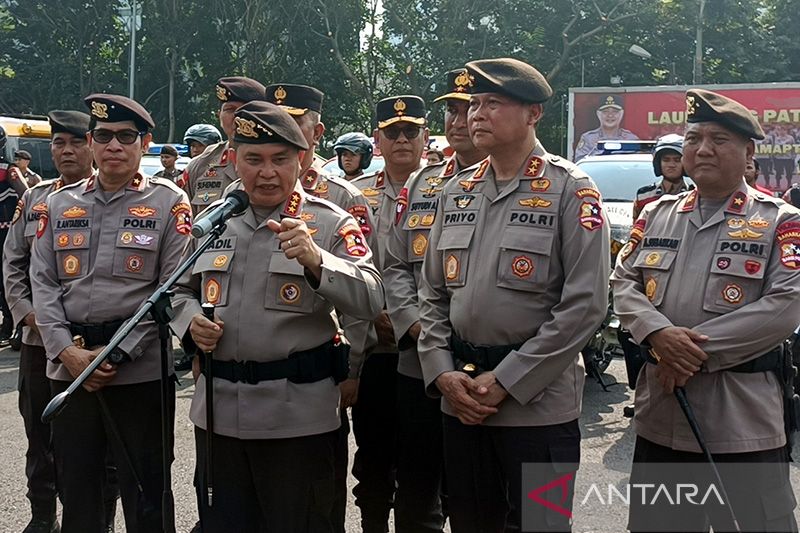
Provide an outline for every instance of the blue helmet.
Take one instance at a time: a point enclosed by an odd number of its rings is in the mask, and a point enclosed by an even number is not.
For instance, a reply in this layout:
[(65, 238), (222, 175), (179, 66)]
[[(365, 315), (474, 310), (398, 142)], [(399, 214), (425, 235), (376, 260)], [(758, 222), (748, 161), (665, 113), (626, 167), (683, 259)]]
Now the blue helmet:
[(222, 138), (221, 134), (215, 126), (208, 124), (196, 124), (189, 127), (184, 134), (184, 144), (189, 144), (190, 139), (207, 146), (221, 142)]
[(362, 154), (360, 166), (362, 170), (368, 168), (372, 160), (373, 152), (373, 148), (371, 140), (365, 135), (359, 132), (352, 132), (344, 134), (337, 139), (333, 147), (336, 154), (337, 154), (339, 167), (342, 168), (341, 157), (342, 151), (346, 150), (355, 153)]

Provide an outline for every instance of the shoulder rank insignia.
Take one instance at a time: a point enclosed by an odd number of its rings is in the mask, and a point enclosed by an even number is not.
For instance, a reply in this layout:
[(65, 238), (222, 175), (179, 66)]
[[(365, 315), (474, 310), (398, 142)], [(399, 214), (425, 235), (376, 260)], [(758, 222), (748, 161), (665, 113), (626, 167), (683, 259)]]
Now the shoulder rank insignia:
[(300, 193), (294, 190), (287, 199), (283, 210), (283, 214), (290, 217), (295, 217), (299, 214), (302, 203), (302, 197)]
[(544, 160), (537, 156), (533, 156), (527, 161), (526, 165), (524, 175), (531, 177), (539, 177), (539, 174), (543, 171), (544, 165)]

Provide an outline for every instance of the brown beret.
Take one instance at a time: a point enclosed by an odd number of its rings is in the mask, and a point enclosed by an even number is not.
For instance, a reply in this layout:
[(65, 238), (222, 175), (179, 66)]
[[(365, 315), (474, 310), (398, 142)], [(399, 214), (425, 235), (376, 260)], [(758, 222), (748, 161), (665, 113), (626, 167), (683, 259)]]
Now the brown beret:
[(438, 102), (442, 100), (453, 99), (465, 101), (469, 101), (472, 83), (471, 78), (465, 68), (459, 68), (451, 71), (447, 73), (446, 89), (447, 93), (435, 98), (433, 102)]
[(84, 98), (84, 103), (90, 110), (91, 119), (96, 122), (112, 122), (133, 121), (141, 132), (145, 132), (155, 127), (152, 117), (142, 105), (135, 101), (124, 96), (111, 94), (95, 93)]
[(160, 150), (160, 155), (169, 155), (174, 157), (178, 157), (178, 152), (177, 150), (174, 146), (166, 144), (168, 145), (163, 145)]
[(79, 111), (65, 110), (54, 110), (48, 113), (48, 117), (51, 128), (51, 134), (62, 133), (68, 133), (78, 137), (85, 137), (90, 125), (90, 115)]
[(235, 143), (254, 144), (279, 143), (292, 145), (300, 150), (308, 150), (309, 146), (295, 120), (284, 110), (278, 106), (264, 101), (252, 101), (237, 109), (235, 113), (235, 130), (234, 139)]
[(400, 95), (386, 98), (379, 101), (376, 106), (376, 111), (377, 127), (381, 129), (398, 122), (408, 122), (419, 125), (426, 125), (426, 110), (424, 101), (420, 97), (413, 95)]
[(220, 102), (234, 101), (245, 103), (255, 100), (264, 100), (265, 87), (257, 81), (250, 78), (235, 76), (233, 77), (224, 77), (219, 79), (216, 86), (216, 96)]
[(290, 114), (294, 116), (302, 116), (308, 111), (322, 112), (322, 106), (324, 95), (321, 91), (313, 87), (303, 85), (283, 83), (284, 84), (271, 84), (266, 87), (266, 101), (280, 106)]
[(500, 58), (496, 59), (486, 59), (473, 61), (466, 64), (467, 71), (473, 78), (472, 94), (483, 93), (496, 93), (503, 94), (525, 103), (542, 103), (548, 100), (553, 94), (552, 89), (544, 76), (531, 65), (512, 58)]
[(17, 159), (24, 159), (29, 161), (33, 159), (32, 158), (31, 153), (25, 150), (18, 150), (14, 152), (14, 157)]
[(765, 138), (763, 130), (757, 120), (749, 110), (738, 102), (725, 96), (703, 89), (692, 88), (686, 92), (686, 119), (688, 123), (711, 122), (716, 122), (751, 139), (761, 140)]

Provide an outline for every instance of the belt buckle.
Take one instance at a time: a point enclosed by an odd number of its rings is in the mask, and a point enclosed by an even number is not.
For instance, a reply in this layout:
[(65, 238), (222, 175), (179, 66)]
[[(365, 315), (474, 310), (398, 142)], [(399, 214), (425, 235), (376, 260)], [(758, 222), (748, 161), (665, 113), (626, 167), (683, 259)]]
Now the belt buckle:
[(256, 371), (256, 361), (237, 361), (233, 367), (233, 376), (236, 381), (254, 385), (259, 382)]

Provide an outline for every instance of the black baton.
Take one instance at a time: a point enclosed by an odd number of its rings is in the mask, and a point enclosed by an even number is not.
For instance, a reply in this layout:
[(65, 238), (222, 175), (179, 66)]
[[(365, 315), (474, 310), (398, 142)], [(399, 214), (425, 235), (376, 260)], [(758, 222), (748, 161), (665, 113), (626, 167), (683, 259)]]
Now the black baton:
[[(214, 421), (213, 410), (213, 370), (212, 372), (213, 351), (204, 351), (205, 363), (204, 367), (205, 389), (206, 417), (206, 462), (205, 466), (206, 474), (205, 479), (207, 504), (210, 508), (213, 503), (213, 492), (212, 469), (213, 465), (212, 456), (212, 448)], [(201, 306), (204, 317), (213, 322), (214, 321), (215, 305), (210, 303), (205, 303)]]
[(684, 387), (675, 387), (674, 394), (683, 412), (699, 446), (703, 452), (715, 478), (718, 484), (727, 509), (729, 513), (735, 532), (741, 532), (740, 527), (720, 474), (702, 435), (699, 425), (692, 408), (688, 401)]

